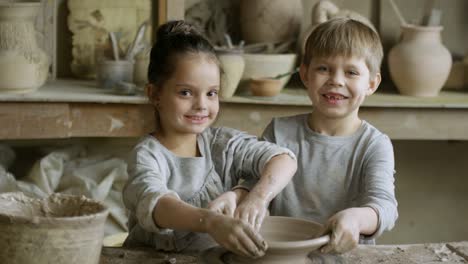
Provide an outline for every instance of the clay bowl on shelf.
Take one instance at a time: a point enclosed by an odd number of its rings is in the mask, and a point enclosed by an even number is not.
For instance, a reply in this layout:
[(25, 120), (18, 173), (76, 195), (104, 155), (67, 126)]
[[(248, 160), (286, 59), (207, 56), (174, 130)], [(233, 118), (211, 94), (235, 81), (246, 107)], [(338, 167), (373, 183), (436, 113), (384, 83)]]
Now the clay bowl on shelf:
[(270, 97), (275, 96), (279, 94), (283, 86), (282, 81), (279, 79), (267, 78), (252, 78), (249, 82), (249, 88), (253, 96), (263, 96)]
[(330, 239), (329, 235), (324, 236), (320, 236), (322, 225), (312, 221), (289, 217), (271, 216), (266, 218), (260, 231), (261, 234), (268, 244), (268, 249), (265, 256), (255, 260), (248, 258), (242, 257), (229, 253), (223, 257), (227, 263), (239, 263), (262, 264), (299, 263), (302, 264), (308, 263), (308, 254), (313, 251), (328, 243)]

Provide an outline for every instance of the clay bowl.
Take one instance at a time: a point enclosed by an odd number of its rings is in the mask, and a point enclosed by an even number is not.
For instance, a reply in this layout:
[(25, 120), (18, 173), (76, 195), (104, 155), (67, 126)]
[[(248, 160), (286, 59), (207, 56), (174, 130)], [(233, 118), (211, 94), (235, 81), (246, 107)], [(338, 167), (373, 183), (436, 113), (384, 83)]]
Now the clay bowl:
[(282, 81), (279, 79), (267, 78), (252, 78), (249, 83), (249, 88), (253, 96), (261, 96), (270, 97), (275, 96), (279, 94), (283, 86)]
[(36, 263), (73, 264), (99, 264), (105, 221), (109, 210), (101, 203), (84, 197), (61, 194), (53, 194), (48, 197), (41, 199), (26, 197), (23, 193), (5, 193), (0, 195), (0, 260), (6, 260), (10, 264)]
[[(243, 81), (247, 81), (253, 78), (259, 78), (269, 76), (278, 76), (276, 75), (292, 71), (294, 70), (296, 64), (297, 54), (293, 53), (283, 54), (264, 54), (245, 53), (243, 56), (245, 63), (245, 67), (241, 79)], [(291, 75), (286, 75), (280, 79), (283, 87), (285, 86), (291, 77)]]
[(265, 219), (260, 232), (268, 244), (268, 249), (265, 256), (255, 260), (230, 254), (226, 257), (228, 263), (239, 263), (262, 264), (298, 263), (303, 264), (308, 263), (308, 254), (313, 251), (328, 243), (330, 239), (329, 235), (319, 237), (322, 228), (321, 224), (312, 221), (296, 218), (275, 216), (271, 216)]

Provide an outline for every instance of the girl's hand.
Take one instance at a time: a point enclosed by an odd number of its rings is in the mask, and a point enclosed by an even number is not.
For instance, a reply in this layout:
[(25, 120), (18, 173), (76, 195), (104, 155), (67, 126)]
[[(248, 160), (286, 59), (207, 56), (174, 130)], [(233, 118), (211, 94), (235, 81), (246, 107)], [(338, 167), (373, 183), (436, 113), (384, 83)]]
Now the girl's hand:
[(208, 205), (208, 209), (215, 212), (229, 216), (233, 217), (235, 211), (238, 203), (243, 200), (246, 195), (248, 194), (248, 191), (242, 188), (238, 188), (233, 191), (229, 191), (225, 193), (224, 193), (214, 200), (209, 203)]
[(229, 192), (224, 193), (214, 200), (209, 203), (207, 209), (208, 209), (217, 213), (222, 214), (233, 217), (237, 204), (237, 197), (236, 193), (232, 191), (227, 191)]
[(321, 253), (343, 253), (351, 250), (357, 247), (359, 242), (360, 228), (358, 218), (354, 211), (354, 208), (350, 208), (339, 212), (332, 216), (327, 222), (324, 228), (323, 235), (329, 233), (331, 238), (329, 243), (321, 248)]
[(222, 215), (216, 214), (207, 219), (208, 233), (219, 245), (236, 254), (252, 258), (262, 257), (267, 249), (267, 245), (263, 238), (259, 234), (254, 231), (252, 227), (238, 219)]
[(267, 208), (268, 204), (260, 197), (251, 192), (246, 197), (238, 206), (234, 213), (234, 217), (241, 220), (246, 223), (250, 224), (254, 229), (257, 233), (259, 231), (264, 219), (268, 214), (268, 210)]

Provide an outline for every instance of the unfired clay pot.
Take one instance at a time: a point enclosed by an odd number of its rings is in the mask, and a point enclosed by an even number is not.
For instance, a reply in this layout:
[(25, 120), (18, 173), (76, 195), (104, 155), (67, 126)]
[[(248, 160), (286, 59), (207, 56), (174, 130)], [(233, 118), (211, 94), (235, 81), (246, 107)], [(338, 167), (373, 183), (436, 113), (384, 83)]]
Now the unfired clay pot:
[(264, 96), (268, 97), (275, 96), (279, 94), (282, 88), (282, 84), (280, 79), (266, 78), (259, 78), (257, 79), (251, 79), (249, 83), (249, 87), (252, 94), (252, 95), (257, 96)]
[(451, 55), (447, 48), (442, 44), (441, 35), (442, 27), (425, 27), (413, 25), (402, 26), (402, 40), (390, 50), (388, 57), (389, 68), (391, 77), (400, 93), (413, 96), (430, 97), (437, 96), (447, 79), (451, 70), (452, 60)]
[(84, 197), (59, 194), (55, 194), (43, 199), (30, 198), (21, 193), (5, 193), (0, 195), (0, 261), (11, 264), (22, 264), (26, 263), (43, 264), (98, 264), (101, 250), (104, 231), (104, 224), (109, 210), (100, 203)]
[(252, 259), (238, 256), (231, 253), (224, 252), (218, 248), (214, 248), (207, 251), (201, 255), (201, 259), (202, 263), (219, 264), (242, 264), (246, 263), (253, 264), (286, 264), (284, 263), (304, 264), (309, 263), (308, 256), (309, 253), (316, 250), (329, 242), (330, 238), (328, 235), (319, 237), (320, 233), (322, 229), (322, 225), (312, 221), (289, 217), (271, 216), (266, 218), (260, 231), (261, 234), (268, 244), (266, 255), (258, 259)]
[(290, 0), (286, 1), (282, 0), (242, 0), (240, 4), (240, 18), (242, 38), (248, 43), (271, 42), (281, 42), (293, 40), (296, 40), (300, 27), (302, 19), (302, 0)]
[(221, 81), (220, 96), (223, 98), (229, 98), (233, 96), (238, 86), (244, 71), (245, 65), (244, 59), (241, 52), (230, 52), (224, 51), (222, 52), (218, 52), (218, 57), (222, 67), (223, 73), (221, 77)]
[(39, 48), (35, 37), (36, 33), (34, 26), (34, 19), (41, 6), (39, 2), (16, 2), (11, 3), (0, 3), (0, 92), (6, 92), (23, 93), (30, 92), (35, 90), (44, 84), (48, 76), (49, 60), (45, 52)]

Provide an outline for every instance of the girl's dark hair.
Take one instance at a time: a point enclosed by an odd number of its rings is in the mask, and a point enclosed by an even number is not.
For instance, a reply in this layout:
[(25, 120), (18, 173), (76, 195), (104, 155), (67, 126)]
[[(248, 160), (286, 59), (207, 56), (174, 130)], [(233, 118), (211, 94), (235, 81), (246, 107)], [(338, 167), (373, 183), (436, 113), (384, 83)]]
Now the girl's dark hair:
[(214, 48), (206, 38), (192, 25), (182, 20), (168, 22), (160, 26), (157, 32), (156, 42), (153, 46), (151, 50), (149, 67), (148, 68), (148, 78), (149, 82), (156, 85), (160, 85), (170, 78), (175, 69), (175, 62), (174, 57), (180, 54), (193, 53), (199, 53), (201, 52), (213, 57), (216, 63), (219, 65)]

